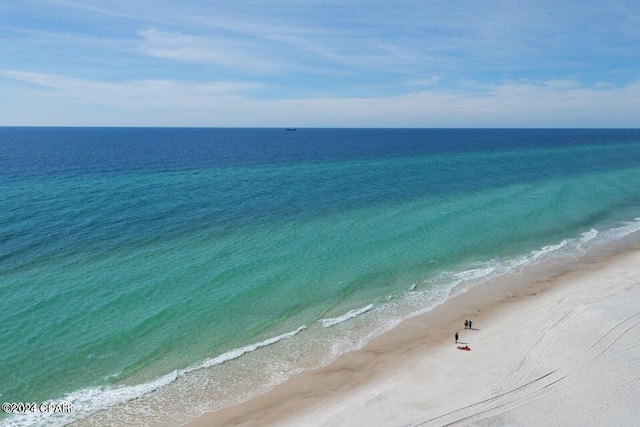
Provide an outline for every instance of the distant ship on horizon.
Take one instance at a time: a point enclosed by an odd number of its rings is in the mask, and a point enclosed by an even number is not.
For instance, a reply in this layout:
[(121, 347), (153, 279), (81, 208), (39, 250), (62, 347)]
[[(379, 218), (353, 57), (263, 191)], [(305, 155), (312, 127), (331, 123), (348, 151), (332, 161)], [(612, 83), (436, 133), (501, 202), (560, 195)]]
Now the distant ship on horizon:
[(286, 131), (296, 131), (296, 128), (285, 128)]

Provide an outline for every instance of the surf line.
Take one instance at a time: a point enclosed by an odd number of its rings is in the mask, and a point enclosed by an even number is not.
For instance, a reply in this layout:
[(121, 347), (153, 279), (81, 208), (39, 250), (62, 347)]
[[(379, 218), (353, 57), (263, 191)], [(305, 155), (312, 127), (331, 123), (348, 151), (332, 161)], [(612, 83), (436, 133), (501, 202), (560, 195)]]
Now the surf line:
[(366, 306), (358, 309), (352, 310), (339, 317), (323, 319), (320, 319), (320, 321), (324, 327), (330, 327), (344, 322), (348, 320), (356, 317), (373, 309), (375, 304), (370, 304)]
[(165, 387), (187, 374), (194, 371), (219, 365), (235, 359), (264, 347), (275, 344), (282, 340), (292, 338), (308, 327), (304, 325), (295, 330), (255, 343), (235, 349), (186, 368), (175, 370), (149, 382), (133, 385), (110, 386), (106, 385), (76, 390), (64, 396), (63, 400), (80, 409), (70, 414), (34, 413), (29, 418), (29, 423), (39, 425), (59, 425), (65, 425), (72, 421), (81, 420), (98, 411), (114, 407), (140, 398)]

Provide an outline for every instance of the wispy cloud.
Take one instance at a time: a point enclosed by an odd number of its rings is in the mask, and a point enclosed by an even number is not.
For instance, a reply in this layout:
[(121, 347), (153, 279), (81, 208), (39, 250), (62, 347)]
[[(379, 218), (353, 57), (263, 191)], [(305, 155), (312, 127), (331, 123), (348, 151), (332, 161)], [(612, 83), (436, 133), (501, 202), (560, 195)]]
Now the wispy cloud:
[(277, 60), (273, 60), (261, 53), (248, 41), (231, 40), (227, 38), (199, 37), (170, 32), (161, 31), (151, 28), (138, 32), (143, 39), (140, 45), (140, 51), (149, 56), (189, 63), (194, 63), (218, 65), (233, 68), (242, 68), (249, 69), (255, 72), (275, 72), (284, 66)]
[(29, 72), (8, 70), (2, 70), (0, 73), (0, 77), (7, 79), (11, 79), (42, 86), (56, 88), (61, 88), (65, 87), (64, 80), (52, 75), (48, 75), (46, 74)]
[(425, 78), (421, 78), (405, 82), (406, 85), (411, 86), (432, 86), (437, 85), (440, 81), (440, 77), (438, 76), (430, 76), (432, 77)]
[(53, 89), (49, 94), (68, 101), (75, 100), (79, 102), (89, 101), (122, 106), (125, 99), (127, 104), (133, 101), (139, 105), (158, 106), (160, 101), (170, 100), (175, 101), (187, 97), (191, 100), (198, 98), (206, 99), (213, 96), (247, 92), (262, 87), (261, 84), (249, 82), (203, 82), (164, 80), (137, 80), (118, 83), (69, 78), (62, 76), (13, 70), (0, 70), (0, 78), (16, 80), (21, 82)]
[[(155, 80), (114, 83), (69, 79), (64, 77), (17, 71), (1, 71), (0, 81), (10, 79), (37, 86), (43, 86), (50, 90), (30, 93), (31, 102), (37, 100), (36, 104), (57, 107), (56, 119), (62, 124), (83, 125), (85, 120), (96, 120), (84, 112), (86, 105), (92, 105), (91, 112), (99, 110), (103, 113), (102, 121), (92, 124), (123, 125), (223, 126), (273, 126), (294, 124), (298, 126), (357, 126), (368, 127), (389, 126), (412, 127), (623, 127), (637, 124), (637, 108), (640, 103), (640, 80), (623, 86), (581, 86), (574, 82), (506, 82), (498, 84), (478, 84), (473, 93), (435, 88), (388, 97), (339, 97), (292, 99), (257, 99), (250, 96), (252, 90), (260, 87), (253, 83), (223, 82), (198, 82)], [(11, 112), (3, 117), (1, 124), (22, 123), (37, 109), (32, 103), (22, 104), (18, 99)], [(139, 115), (132, 115), (131, 111), (140, 111)], [(37, 124), (52, 124), (45, 121)]]
[(161, 20), (154, 18), (152, 14), (145, 14), (135, 13), (134, 11), (128, 12), (121, 2), (119, 5), (109, 1), (88, 1), (60, 0), (38, 0), (43, 3), (65, 8), (76, 9), (80, 11), (88, 12), (95, 15), (102, 15), (112, 17), (129, 19), (138, 21), (164, 23), (170, 22), (166, 20)]

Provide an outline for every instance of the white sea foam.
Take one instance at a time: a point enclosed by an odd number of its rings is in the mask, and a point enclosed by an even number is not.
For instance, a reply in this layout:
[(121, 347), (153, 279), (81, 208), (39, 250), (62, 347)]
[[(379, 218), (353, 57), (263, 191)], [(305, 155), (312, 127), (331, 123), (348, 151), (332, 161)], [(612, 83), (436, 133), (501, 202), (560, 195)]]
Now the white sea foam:
[(52, 401), (56, 403), (65, 402), (71, 404), (73, 409), (70, 414), (37, 412), (10, 417), (2, 422), (0, 426), (7, 427), (46, 426), (63, 426), (75, 420), (81, 419), (93, 412), (110, 408), (116, 405), (138, 398), (169, 384), (178, 379), (178, 370), (150, 382), (133, 386), (86, 388), (72, 392), (60, 400)]
[(262, 347), (265, 347), (276, 343), (284, 339), (291, 338), (307, 328), (304, 324), (296, 330), (253, 344), (228, 352), (216, 357), (208, 359), (200, 363), (189, 368), (184, 369), (181, 374), (183, 374), (197, 370), (210, 367), (221, 364), (228, 361), (236, 359), (247, 353), (252, 352)]
[(632, 233), (640, 231), (640, 218), (635, 218), (635, 221), (629, 222), (622, 226), (609, 229), (602, 233), (594, 228), (580, 234), (580, 237), (565, 239), (556, 244), (546, 246), (532, 251), (525, 255), (508, 260), (490, 260), (474, 268), (457, 272), (444, 272), (430, 281), (438, 286), (446, 284), (449, 293), (448, 298), (461, 294), (473, 287), (505, 274), (519, 274), (526, 267), (560, 257), (570, 257), (577, 258), (585, 254), (588, 248), (594, 245), (605, 244), (614, 240), (620, 240)]
[(324, 327), (330, 327), (344, 322), (348, 320), (356, 317), (373, 309), (374, 304), (370, 304), (366, 306), (358, 309), (352, 310), (341, 316), (334, 318), (320, 319), (320, 321)]
[(596, 229), (592, 229), (587, 232), (583, 233), (582, 232), (582, 237), (580, 240), (580, 244), (584, 244), (595, 239), (598, 235), (599, 233)]
[(81, 419), (95, 412), (113, 407), (139, 398), (167, 386), (186, 374), (201, 369), (219, 365), (261, 348), (274, 344), (284, 339), (291, 338), (308, 327), (303, 325), (294, 331), (282, 334), (257, 343), (245, 346), (206, 360), (198, 364), (179, 370), (175, 370), (150, 382), (128, 386), (107, 386), (88, 388), (75, 391), (54, 403), (66, 402), (71, 404), (73, 408), (70, 414), (55, 414), (37, 413), (14, 416), (0, 422), (0, 427), (53, 426), (63, 426), (75, 420)]
[(546, 256), (557, 252), (561, 249), (567, 246), (571, 242), (568, 240), (564, 240), (559, 243), (555, 245), (551, 245), (545, 246), (538, 250), (533, 250), (527, 260), (530, 262), (532, 261), (536, 261)]
[(496, 271), (496, 267), (493, 265), (487, 265), (486, 267), (467, 270), (460, 272), (456, 273), (455, 272), (453, 276), (458, 280), (458, 282), (475, 280), (487, 277)]
[(634, 221), (628, 222), (624, 225), (620, 227), (613, 228), (604, 233), (604, 237), (608, 240), (619, 240), (635, 232), (640, 231), (640, 218), (634, 218)]

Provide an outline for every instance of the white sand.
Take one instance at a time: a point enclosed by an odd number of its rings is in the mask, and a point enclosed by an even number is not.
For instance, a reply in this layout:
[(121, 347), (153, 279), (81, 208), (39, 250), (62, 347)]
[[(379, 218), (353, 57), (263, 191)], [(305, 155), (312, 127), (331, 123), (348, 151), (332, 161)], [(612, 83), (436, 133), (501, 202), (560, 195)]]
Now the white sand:
[[(328, 367), (306, 376), (288, 381), (263, 397), (232, 408), (203, 416), (195, 425), (371, 426), (457, 425), (560, 426), (640, 426), (640, 251), (632, 251), (546, 283), (543, 287), (529, 288), (517, 297), (504, 296), (491, 306), (471, 307), (467, 296), (466, 304), (447, 303), (459, 328), (460, 340), (472, 347), (470, 352), (458, 350), (453, 342), (454, 324), (444, 327), (444, 334), (430, 331), (408, 342), (406, 351), (397, 349), (397, 343), (412, 336), (421, 327), (428, 330), (428, 317), (410, 319), (413, 324), (387, 334), (355, 355), (345, 355)], [(463, 320), (471, 317), (477, 330), (464, 330)]]

